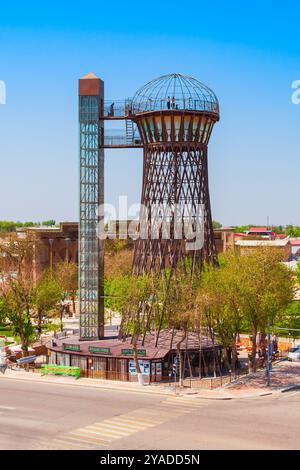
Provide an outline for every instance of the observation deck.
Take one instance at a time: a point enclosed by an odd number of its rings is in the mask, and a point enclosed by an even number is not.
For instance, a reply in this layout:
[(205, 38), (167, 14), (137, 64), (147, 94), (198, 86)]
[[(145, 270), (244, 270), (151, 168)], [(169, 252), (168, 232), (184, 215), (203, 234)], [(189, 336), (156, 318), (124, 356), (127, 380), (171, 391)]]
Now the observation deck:
[(151, 112), (155, 113), (166, 112), (194, 113), (197, 112), (214, 114), (217, 119), (219, 115), (219, 104), (211, 99), (211, 101), (189, 97), (187, 98), (163, 98), (142, 100), (136, 103), (133, 99), (119, 100), (114, 101), (112, 100), (104, 101), (103, 111), (99, 118), (104, 121), (125, 121), (125, 125), (124, 129), (115, 130), (107, 129), (104, 134), (104, 148), (143, 148), (142, 141), (137, 127), (134, 121), (134, 117), (139, 114)]

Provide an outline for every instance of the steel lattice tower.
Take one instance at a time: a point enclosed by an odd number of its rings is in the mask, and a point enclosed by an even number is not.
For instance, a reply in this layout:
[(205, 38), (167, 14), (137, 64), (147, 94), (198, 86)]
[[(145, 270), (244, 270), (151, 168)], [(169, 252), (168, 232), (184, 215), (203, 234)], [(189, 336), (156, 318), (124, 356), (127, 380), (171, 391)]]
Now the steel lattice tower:
[(104, 267), (103, 242), (97, 235), (97, 229), (99, 220), (98, 207), (104, 203), (104, 151), (103, 147), (104, 129), (104, 123), (99, 117), (103, 113), (104, 83), (97, 77), (91, 73), (79, 80), (79, 112), (80, 134), (80, 207), (79, 230), (79, 292), (80, 314), (80, 340), (87, 340), (104, 338), (104, 278), (103, 271)]
[[(208, 144), (214, 124), (219, 120), (219, 105), (215, 94), (207, 87), (193, 78), (177, 74), (170, 74), (152, 81), (138, 91), (133, 99), (132, 106), (133, 119), (137, 125), (144, 147), (143, 182), (141, 203), (144, 209), (140, 219), (140, 235), (135, 244), (133, 267), (136, 274), (168, 267), (175, 268), (188, 257), (191, 261), (190, 266), (193, 270), (196, 267), (202, 268), (204, 261), (217, 264), (217, 256), (213, 232), (208, 179), (208, 161), (207, 156)], [(187, 249), (188, 238), (182, 228), (189, 223), (194, 233), (202, 231), (202, 239), (201, 248)], [(161, 222), (169, 222), (169, 236), (164, 236)]]

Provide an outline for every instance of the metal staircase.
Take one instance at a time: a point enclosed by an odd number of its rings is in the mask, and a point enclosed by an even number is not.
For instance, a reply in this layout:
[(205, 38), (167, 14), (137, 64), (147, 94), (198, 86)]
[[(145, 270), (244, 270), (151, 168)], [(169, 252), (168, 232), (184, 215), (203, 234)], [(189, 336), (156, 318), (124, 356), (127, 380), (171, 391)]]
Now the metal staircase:
[(135, 135), (134, 128), (134, 124), (132, 120), (131, 119), (127, 119), (125, 120), (126, 126), (126, 141), (128, 145), (132, 145), (134, 141), (134, 133)]

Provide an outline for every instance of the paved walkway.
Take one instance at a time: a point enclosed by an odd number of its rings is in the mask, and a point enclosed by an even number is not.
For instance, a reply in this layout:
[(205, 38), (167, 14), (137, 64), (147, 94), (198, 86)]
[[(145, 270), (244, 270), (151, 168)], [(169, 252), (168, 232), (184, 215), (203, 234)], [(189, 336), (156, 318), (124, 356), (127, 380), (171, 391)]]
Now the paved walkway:
[(252, 393), (275, 392), (281, 391), (290, 387), (300, 385), (300, 363), (295, 362), (295, 363), (284, 361), (274, 366), (271, 372), (270, 387), (266, 387), (266, 370), (260, 371), (254, 374), (250, 374), (237, 382), (229, 385), (224, 388), (225, 392), (238, 396), (239, 394)]
[[(192, 389), (187, 388), (179, 390), (177, 386), (177, 394), (182, 395), (215, 400), (222, 400), (260, 396), (279, 392), (291, 386), (300, 385), (300, 363), (296, 363), (282, 362), (274, 367), (271, 373), (271, 387), (266, 387), (265, 371), (260, 371), (255, 374), (250, 374), (236, 382), (219, 389), (214, 390)], [(175, 395), (174, 385), (158, 384), (146, 385), (142, 387), (136, 383), (84, 378), (76, 379), (72, 377), (68, 377), (49, 375), (41, 376), (39, 372), (32, 372), (7, 370), (4, 375), (0, 375), (0, 380), (7, 379), (23, 380), (33, 382), (50, 383), (80, 387), (90, 387), (102, 389), (119, 390), (141, 393), (167, 395)]]

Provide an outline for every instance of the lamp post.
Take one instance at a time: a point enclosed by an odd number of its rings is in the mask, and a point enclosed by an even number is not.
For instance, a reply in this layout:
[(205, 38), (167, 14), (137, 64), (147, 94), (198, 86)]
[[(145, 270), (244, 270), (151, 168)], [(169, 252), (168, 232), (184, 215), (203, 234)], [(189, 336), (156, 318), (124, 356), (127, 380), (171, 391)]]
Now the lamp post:
[(270, 374), (272, 367), (272, 359), (271, 342), (270, 323), (270, 318), (268, 318), (268, 340), (267, 359), (266, 378), (266, 383), (267, 387), (270, 387)]
[(66, 238), (65, 240), (66, 246), (66, 260), (68, 264), (69, 262), (69, 242), (71, 241), (70, 238)]
[(50, 261), (49, 259), (50, 263), (49, 263), (50, 265), (50, 272), (54, 271), (53, 270), (53, 245), (54, 239), (49, 239), (50, 251)]

